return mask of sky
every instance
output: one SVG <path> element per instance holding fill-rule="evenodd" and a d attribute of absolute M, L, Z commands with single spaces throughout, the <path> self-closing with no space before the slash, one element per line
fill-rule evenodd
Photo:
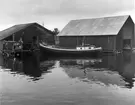
<path fill-rule="evenodd" d="M 0 31 L 9 27 L 16 24 L 22 24 L 36 22 L 51 30 L 55 29 L 53 28 L 59 28 L 57 29 L 62 30 L 64 27 L 70 20 L 88 18 L 94 18 L 110 16 L 121 15 L 131 15 L 132 18 L 135 23 L 135 0 L 0 0 Z"/>

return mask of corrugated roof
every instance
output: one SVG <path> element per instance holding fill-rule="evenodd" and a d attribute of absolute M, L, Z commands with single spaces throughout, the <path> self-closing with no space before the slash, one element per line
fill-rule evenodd
<path fill-rule="evenodd" d="M 53 32 L 47 29 L 36 23 L 26 23 L 28 24 L 23 24 L 15 25 L 9 28 L 2 31 L 0 31 L 0 40 L 1 40 L 11 35 L 15 34 L 15 33 L 27 28 L 28 27 L 32 25 L 33 25 L 37 26 L 38 30 L 40 30 L 42 32 L 46 31 L 52 34 L 53 34 Z"/>
<path fill-rule="evenodd" d="M 77 36 L 92 35 L 96 36 L 97 35 L 117 35 L 120 30 L 126 21 L 128 19 L 129 15 L 126 15 L 122 16 L 118 16 L 108 17 L 98 18 L 88 19 L 72 20 L 70 21 L 58 35 L 59 36 Z"/>
<path fill-rule="evenodd" d="M 26 28 L 27 27 L 35 23 L 29 23 L 27 24 L 23 24 L 15 25 L 2 31 L 0 31 L 0 40 L 1 40 L 9 36 L 14 34 L 19 31 Z"/>

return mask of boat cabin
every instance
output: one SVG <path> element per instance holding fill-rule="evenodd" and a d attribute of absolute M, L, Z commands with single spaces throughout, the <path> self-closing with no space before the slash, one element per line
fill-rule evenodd
<path fill-rule="evenodd" d="M 97 48 L 93 45 L 88 45 L 90 44 L 82 46 L 77 46 L 76 49 L 79 50 L 86 50 L 93 49 Z"/>

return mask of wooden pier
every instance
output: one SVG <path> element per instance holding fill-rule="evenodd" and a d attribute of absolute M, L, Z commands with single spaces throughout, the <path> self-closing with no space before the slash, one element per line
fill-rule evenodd
<path fill-rule="evenodd" d="M 24 55 L 29 55 L 36 51 L 39 51 L 39 47 L 36 45 L 32 43 L 23 44 L 23 42 L 11 41 L 4 41 L 3 46 L 3 48 L 0 52 L 1 52 L 3 56 L 12 57 L 20 57 Z"/>

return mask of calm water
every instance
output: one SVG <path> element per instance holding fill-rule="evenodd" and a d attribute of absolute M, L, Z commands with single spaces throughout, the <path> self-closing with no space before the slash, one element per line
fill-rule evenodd
<path fill-rule="evenodd" d="M 16 59 L 10 59 L 4 58 L 4 60 L 0 54 L 0 105 L 135 105 L 135 81 L 134 83 L 135 77 L 135 53 L 126 52 L 116 56 L 108 55 L 98 58 L 58 58 L 52 59 L 54 58 L 49 58 L 45 59 L 44 57 L 28 57 L 22 60 Z"/>

